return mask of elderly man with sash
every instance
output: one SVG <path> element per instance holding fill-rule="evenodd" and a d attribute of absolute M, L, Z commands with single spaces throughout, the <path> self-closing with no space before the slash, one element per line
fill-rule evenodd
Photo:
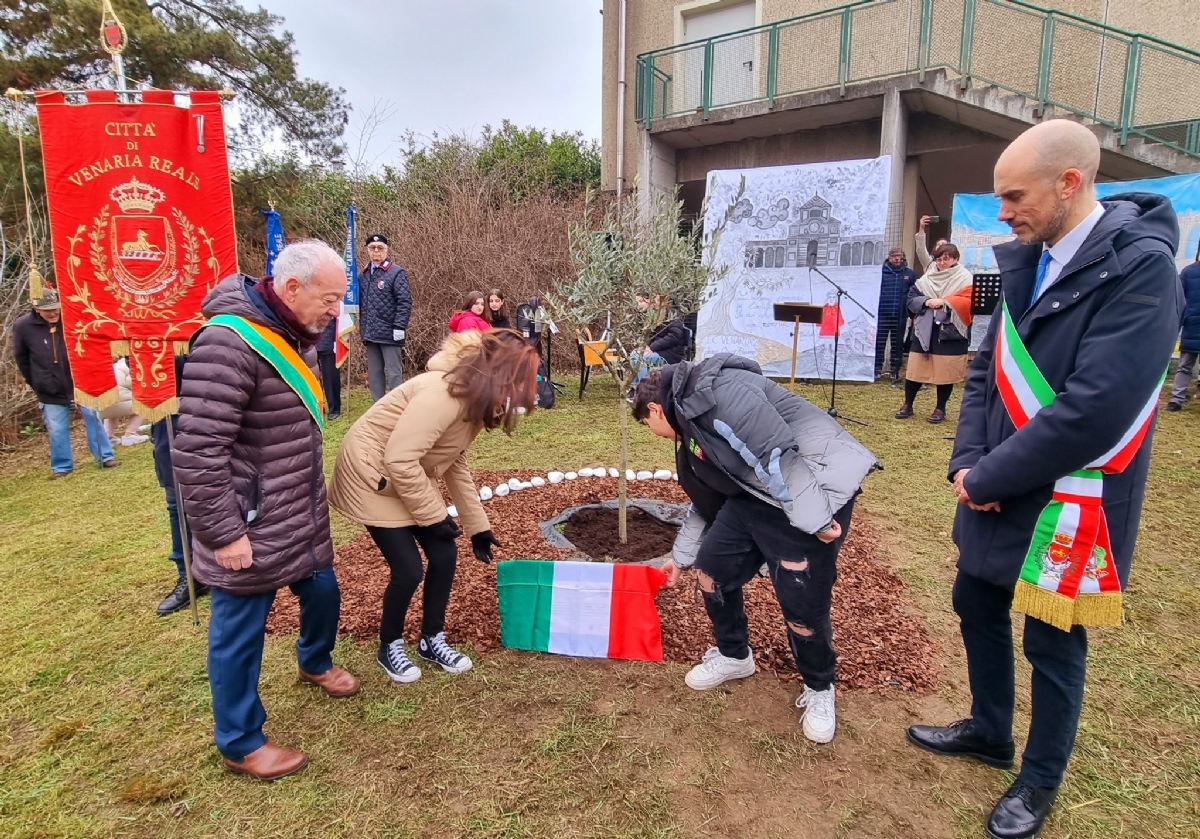
<path fill-rule="evenodd" d="M 982 347 L 969 371 L 949 473 L 960 502 L 953 530 L 960 557 L 952 596 L 965 645 L 972 698 L 971 716 L 947 727 L 913 726 L 907 731 L 911 743 L 938 754 L 974 757 L 991 766 L 1013 766 L 1014 668 L 1010 608 L 1024 614 L 1024 653 L 1032 667 L 1032 720 L 1017 779 L 995 806 L 986 825 L 990 837 L 1024 839 L 1038 834 L 1054 803 L 1074 743 L 1084 692 L 1088 625 L 1119 625 L 1149 465 L 1155 408 L 1180 323 L 1182 295 L 1173 260 L 1179 233 L 1175 212 L 1165 197 L 1143 193 L 1119 194 L 1097 203 L 1093 184 L 1101 158 L 1098 142 L 1084 126 L 1056 119 L 1027 130 L 1004 151 L 995 167 L 995 192 L 1002 202 L 999 218 L 1009 224 L 1018 240 L 995 247 L 1004 295 Z"/>
<path fill-rule="evenodd" d="M 308 240 L 287 245 L 274 262 L 274 277 L 261 281 L 239 274 L 221 281 L 202 302 L 202 313 L 210 319 L 193 340 L 189 361 L 184 368 L 173 465 L 193 539 L 195 577 L 211 589 L 208 670 L 213 702 L 215 740 L 227 769 L 270 781 L 295 772 L 308 763 L 304 753 L 270 743 L 262 729 L 266 716 L 258 691 L 266 621 L 277 590 L 288 585 L 300 601 L 300 631 L 296 647 L 300 682 L 317 686 L 333 698 L 357 694 L 360 680 L 331 662 L 340 612 L 323 468 L 322 443 L 325 403 L 315 371 L 315 347 L 327 322 L 337 317 L 347 281 L 342 258 L 324 243 Z"/>

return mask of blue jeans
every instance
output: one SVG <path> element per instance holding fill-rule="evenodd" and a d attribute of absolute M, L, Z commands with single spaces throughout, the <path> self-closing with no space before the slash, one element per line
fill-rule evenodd
<path fill-rule="evenodd" d="M 652 368 L 658 367 L 664 364 L 665 359 L 657 353 L 653 352 L 636 351 L 630 354 L 630 361 L 631 365 L 637 365 L 638 361 L 641 360 L 641 367 L 632 380 L 632 385 L 635 386 L 641 382 Z"/>
<path fill-rule="evenodd" d="M 70 437 L 70 406 L 39 403 L 43 419 L 49 437 L 51 470 L 58 473 L 72 472 L 74 466 Z M 114 458 L 112 447 L 98 413 L 88 408 L 79 406 L 85 422 L 88 447 L 98 464 Z"/>
<path fill-rule="evenodd" d="M 258 692 L 267 617 L 275 597 L 275 591 L 251 595 L 238 595 L 214 587 L 211 592 L 211 613 L 209 631 L 208 671 L 213 703 L 215 743 L 224 757 L 239 760 L 264 745 L 268 740 L 261 730 L 267 716 Z M 300 626 L 296 649 L 299 668 L 310 675 L 324 673 L 332 667 L 331 653 L 335 643 L 340 611 L 340 593 L 334 570 L 330 567 L 289 586 L 300 602 Z"/>

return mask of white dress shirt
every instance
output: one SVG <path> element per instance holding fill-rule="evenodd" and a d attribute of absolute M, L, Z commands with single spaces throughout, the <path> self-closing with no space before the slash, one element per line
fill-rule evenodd
<path fill-rule="evenodd" d="M 1052 258 L 1047 267 L 1045 276 L 1036 301 L 1056 282 L 1066 266 L 1075 255 L 1104 213 L 1104 207 L 1097 201 L 1091 212 L 1052 247 L 1043 245 L 1044 251 L 1048 250 Z"/>

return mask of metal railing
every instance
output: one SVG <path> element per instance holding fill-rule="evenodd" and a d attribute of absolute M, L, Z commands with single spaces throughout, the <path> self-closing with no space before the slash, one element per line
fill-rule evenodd
<path fill-rule="evenodd" d="M 1200 53 L 1150 36 L 1107 26 L 1069 13 L 1047 9 L 1019 0 L 859 0 L 848 4 L 703 40 L 642 53 L 637 59 L 635 118 L 647 128 L 666 117 L 700 113 L 706 120 L 713 109 L 763 100 L 773 108 L 778 97 L 836 88 L 843 95 L 848 84 L 914 73 L 943 69 L 965 88 L 974 80 L 1025 96 L 1045 107 L 1069 112 L 1118 130 L 1122 146 L 1135 134 L 1200 158 Z"/>

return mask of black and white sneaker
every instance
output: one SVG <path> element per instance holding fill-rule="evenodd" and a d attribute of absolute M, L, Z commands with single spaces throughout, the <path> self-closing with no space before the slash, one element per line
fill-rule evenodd
<path fill-rule="evenodd" d="M 421 677 L 421 670 L 409 658 L 405 652 L 402 639 L 398 639 L 380 648 L 377 657 L 377 661 L 386 672 L 391 680 L 400 683 L 412 683 Z"/>
<path fill-rule="evenodd" d="M 472 660 L 467 656 L 458 652 L 449 646 L 445 639 L 444 632 L 440 632 L 433 636 L 422 635 L 418 648 L 418 654 L 423 659 L 437 664 L 447 672 L 454 674 L 460 674 L 472 668 Z"/>

